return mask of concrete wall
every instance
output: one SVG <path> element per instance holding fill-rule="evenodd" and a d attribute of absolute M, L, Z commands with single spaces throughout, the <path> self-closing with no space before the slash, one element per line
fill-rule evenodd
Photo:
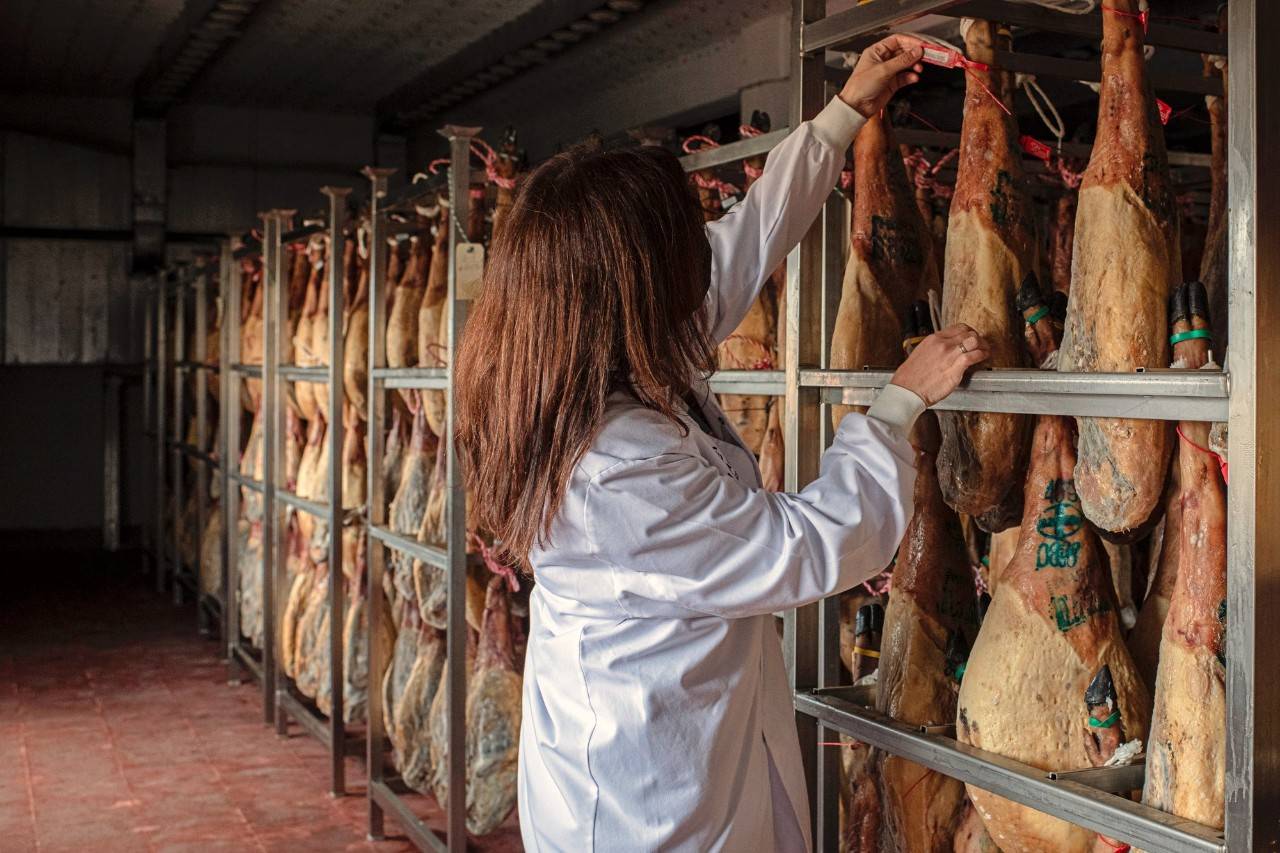
<path fill-rule="evenodd" d="M 132 278 L 132 105 L 126 100 L 0 96 L 0 283 L 0 467 L 6 487 L 0 497 L 0 530 L 94 530 L 103 524 L 103 398 L 107 365 L 136 365 L 142 358 L 142 287 Z M 367 183 L 358 172 L 377 155 L 403 160 L 403 143 L 375 137 L 372 118 L 283 111 L 189 106 L 173 110 L 167 126 L 167 227 L 170 233 L 212 234 L 242 231 L 257 226 L 257 212 L 270 208 L 296 208 L 301 215 L 320 210 L 325 200 L 318 190 L 323 184 L 347 185 L 362 192 Z M 123 398 L 123 524 L 135 527 L 148 519 L 149 461 L 142 432 L 141 386 L 135 372 Z M 170 251 L 190 250 L 192 243 L 170 243 Z"/>

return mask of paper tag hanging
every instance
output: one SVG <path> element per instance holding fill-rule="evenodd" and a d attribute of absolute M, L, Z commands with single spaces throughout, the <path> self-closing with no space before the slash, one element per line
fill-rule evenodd
<path fill-rule="evenodd" d="M 984 63 L 970 60 L 956 50 L 936 45 L 925 45 L 922 49 L 922 62 L 945 68 L 963 68 L 981 71 L 989 71 L 989 66 Z"/>
<path fill-rule="evenodd" d="M 1162 125 L 1167 125 L 1173 112 L 1173 108 L 1167 103 L 1162 100 L 1157 98 L 1156 103 L 1158 109 L 1160 121 Z"/>
<path fill-rule="evenodd" d="M 484 263 L 484 245 L 477 243 L 458 243 L 455 248 L 455 298 L 459 300 L 474 300 L 478 294 L 483 275 Z"/>

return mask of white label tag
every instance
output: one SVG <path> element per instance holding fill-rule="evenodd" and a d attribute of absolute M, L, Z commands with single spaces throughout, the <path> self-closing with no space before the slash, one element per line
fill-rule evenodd
<path fill-rule="evenodd" d="M 484 245 L 477 243 L 461 243 L 456 245 L 455 266 L 455 292 L 457 300 L 474 300 L 478 294 L 483 275 L 484 263 Z"/>

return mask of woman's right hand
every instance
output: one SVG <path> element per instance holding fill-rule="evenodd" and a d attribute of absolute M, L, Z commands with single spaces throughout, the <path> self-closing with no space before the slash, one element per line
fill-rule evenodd
<path fill-rule="evenodd" d="M 918 395 L 928 406 L 932 406 L 946 398 L 955 390 L 971 368 L 987 359 L 990 354 L 989 343 L 969 325 L 957 324 L 924 338 L 892 376 L 891 383 L 907 389 Z"/>

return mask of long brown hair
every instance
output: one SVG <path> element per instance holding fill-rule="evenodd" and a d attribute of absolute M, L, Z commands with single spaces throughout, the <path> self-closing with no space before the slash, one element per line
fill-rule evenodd
<path fill-rule="evenodd" d="M 544 544 L 574 468 L 599 429 L 609 394 L 620 389 L 679 424 L 675 407 L 696 376 L 714 369 L 714 351 L 702 309 L 710 275 L 710 250 L 697 201 L 675 156 L 659 148 L 633 148 L 608 151 L 582 144 L 547 160 L 525 179 L 493 245 L 481 293 L 466 326 L 457 361 L 458 445 L 476 523 L 499 539 L 503 555 L 523 565 L 532 547 Z"/>

